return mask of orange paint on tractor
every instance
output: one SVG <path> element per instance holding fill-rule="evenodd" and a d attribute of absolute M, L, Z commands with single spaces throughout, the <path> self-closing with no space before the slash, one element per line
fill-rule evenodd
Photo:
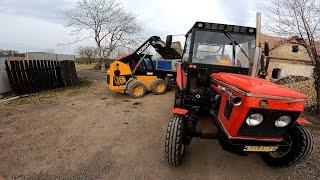
<path fill-rule="evenodd" d="M 285 87 L 277 85 L 267 80 L 255 77 L 237 74 L 228 73 L 224 73 L 220 72 L 222 73 L 216 73 L 210 76 L 213 77 L 211 78 L 217 79 L 223 82 L 228 82 L 226 83 L 231 84 L 239 89 L 243 91 L 248 92 L 255 94 L 261 94 L 271 96 L 289 97 L 294 98 L 300 99 L 304 99 L 308 98 L 305 95 Z"/>
<path fill-rule="evenodd" d="M 245 120 L 248 113 L 250 109 L 255 108 L 259 109 L 278 110 L 297 112 L 303 112 L 304 108 L 304 103 L 306 96 L 302 94 L 287 88 L 279 86 L 268 81 L 263 79 L 242 75 L 237 74 L 225 73 L 215 73 L 211 75 L 212 83 L 211 87 L 218 92 L 221 96 L 221 102 L 218 117 L 218 119 L 228 134 L 230 138 L 234 138 L 245 139 L 249 138 L 260 139 L 266 139 L 279 141 L 283 138 L 279 137 L 269 137 L 253 136 L 247 137 L 238 135 L 238 132 Z M 225 116 L 226 104 L 231 101 L 232 96 L 241 98 L 241 104 L 238 106 L 233 106 L 232 112 L 228 120 Z M 268 103 L 267 104 L 261 105 L 262 100 Z"/>
<path fill-rule="evenodd" d="M 172 108 L 172 113 L 176 114 L 185 115 L 188 113 L 188 110 L 180 108 L 174 108 L 173 110 Z"/>
<path fill-rule="evenodd" d="M 176 81 L 178 86 L 180 90 L 185 89 L 187 84 L 187 76 L 183 69 L 182 68 L 181 64 L 178 64 L 177 71 Z"/>

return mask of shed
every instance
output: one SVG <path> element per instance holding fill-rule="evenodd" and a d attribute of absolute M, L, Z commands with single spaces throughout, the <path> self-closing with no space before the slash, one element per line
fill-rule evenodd
<path fill-rule="evenodd" d="M 8 59 L 5 57 L 0 57 L 0 93 L 5 93 L 11 91 L 11 87 L 9 81 L 6 70 L 5 61 Z"/>

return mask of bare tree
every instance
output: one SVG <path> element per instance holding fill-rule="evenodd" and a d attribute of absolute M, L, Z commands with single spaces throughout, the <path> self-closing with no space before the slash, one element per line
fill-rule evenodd
<path fill-rule="evenodd" d="M 6 57 L 4 56 L 15 56 L 20 54 L 19 51 L 15 50 L 4 50 L 0 49 L 0 58 L 2 56 Z"/>
<path fill-rule="evenodd" d="M 317 111 L 320 112 L 320 61 L 319 54 L 317 54 L 316 40 L 319 40 L 320 36 L 320 0 L 270 0 L 266 5 L 266 13 L 268 17 L 267 22 L 268 26 L 268 30 L 278 35 L 287 36 L 291 36 L 296 35 L 300 37 L 303 43 L 306 47 L 309 55 L 313 62 L 314 68 L 314 73 L 315 85 L 317 104 Z"/>
<path fill-rule="evenodd" d="M 68 21 L 68 26 L 74 28 L 72 34 L 78 37 L 80 33 L 89 34 L 88 36 L 81 34 L 82 38 L 78 38 L 78 40 L 93 38 L 97 47 L 98 52 L 98 56 L 101 61 L 101 70 L 104 71 L 105 69 L 105 63 L 104 59 L 109 58 L 111 54 L 117 47 L 125 45 L 131 41 L 139 31 L 140 27 L 137 22 L 135 15 L 124 10 L 121 5 L 113 0 L 80 0 L 74 8 L 69 10 L 64 13 Z"/>
<path fill-rule="evenodd" d="M 95 59 L 96 53 L 96 48 L 88 46 L 80 46 L 78 49 L 78 53 L 80 57 L 86 60 L 86 62 L 90 63 L 91 65 L 92 60 Z"/>

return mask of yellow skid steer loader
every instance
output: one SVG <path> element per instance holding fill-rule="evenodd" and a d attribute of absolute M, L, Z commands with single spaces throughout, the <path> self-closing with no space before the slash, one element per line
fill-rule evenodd
<path fill-rule="evenodd" d="M 159 95 L 166 93 L 167 90 L 170 90 L 175 77 L 175 72 L 171 71 L 167 71 L 156 69 L 154 64 L 152 60 L 152 55 L 147 54 L 143 53 L 148 47 L 152 46 L 164 59 L 168 60 L 177 59 L 181 59 L 181 46 L 179 42 L 172 43 L 172 36 L 168 36 L 166 43 L 161 40 L 159 36 L 152 36 L 146 41 L 136 50 L 131 54 L 121 58 L 111 63 L 109 70 L 107 72 L 107 85 L 110 90 L 114 92 L 125 93 L 129 95 L 134 98 L 140 98 L 144 96 L 148 90 L 154 94 Z M 167 44 L 172 44 L 171 46 L 167 46 Z"/>

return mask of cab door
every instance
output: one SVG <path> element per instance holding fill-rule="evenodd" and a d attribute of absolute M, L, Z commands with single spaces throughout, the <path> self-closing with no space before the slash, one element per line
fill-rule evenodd
<path fill-rule="evenodd" d="M 157 77 L 155 74 L 155 67 L 151 59 L 151 56 L 147 56 L 149 57 L 145 57 L 140 63 L 136 69 L 135 73 L 134 74 L 135 78 L 140 81 L 146 86 L 148 90 L 150 90 L 151 84 L 153 81 L 157 79 Z"/>

